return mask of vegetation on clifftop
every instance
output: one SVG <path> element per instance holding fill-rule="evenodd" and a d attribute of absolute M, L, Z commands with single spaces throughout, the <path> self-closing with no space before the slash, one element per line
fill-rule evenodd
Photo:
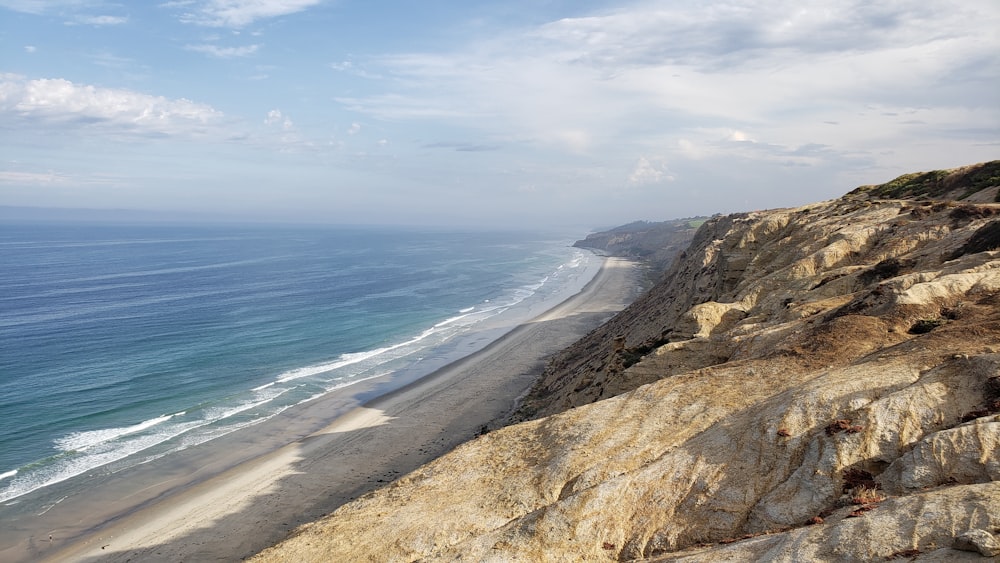
<path fill-rule="evenodd" d="M 938 170 L 905 174 L 883 184 L 862 186 L 849 193 L 853 195 L 864 194 L 876 197 L 890 199 L 945 199 L 964 200 L 981 191 L 1000 186 L 1000 160 L 998 160 L 955 169 Z M 993 196 L 993 201 L 1000 201 L 1000 189 Z"/>

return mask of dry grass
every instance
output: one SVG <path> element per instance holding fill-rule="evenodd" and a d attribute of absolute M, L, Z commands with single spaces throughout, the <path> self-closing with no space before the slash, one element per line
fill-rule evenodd
<path fill-rule="evenodd" d="M 876 488 L 872 487 L 863 486 L 855 489 L 851 497 L 851 503 L 855 505 L 861 505 L 876 504 L 885 500 L 886 496 Z"/>

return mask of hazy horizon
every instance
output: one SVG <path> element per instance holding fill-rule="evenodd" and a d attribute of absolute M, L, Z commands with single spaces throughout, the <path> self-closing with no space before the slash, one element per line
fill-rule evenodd
<path fill-rule="evenodd" d="M 991 0 L 912 2 L 615 1 L 361 3 L 354 0 L 174 0 L 156 4 L 110 3 L 103 0 L 0 0 L 4 58 L 0 70 L 0 207 L 112 210 L 271 222 L 533 228 L 608 225 L 798 205 L 838 197 L 859 185 L 885 182 L 903 173 L 961 166 L 1000 157 L 1000 35 L 1000 5 Z"/>
<path fill-rule="evenodd" d="M 517 224 L 435 224 L 407 223 L 402 221 L 382 222 L 366 222 L 307 220 L 269 216 L 231 215 L 193 211 L 151 210 L 119 208 L 73 208 L 0 205 L 0 222 L 10 225 L 70 224 L 100 226 L 138 226 L 145 225 L 215 227 L 304 227 L 389 230 L 399 229 L 426 232 L 440 231 L 467 232 L 515 232 L 560 233 L 568 237 L 579 236 L 611 229 L 622 226 L 627 223 L 603 224 L 529 225 Z M 653 219 L 647 222 L 663 222 L 682 218 Z"/>

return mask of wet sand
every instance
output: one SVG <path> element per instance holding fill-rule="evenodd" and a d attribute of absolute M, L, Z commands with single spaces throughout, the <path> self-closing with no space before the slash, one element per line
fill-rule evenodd
<path fill-rule="evenodd" d="M 8 530 L 0 532 L 0 561 L 232 561 L 245 558 L 281 540 L 298 525 L 320 518 L 334 509 L 411 471 L 476 435 L 485 425 L 505 417 L 540 374 L 547 357 L 572 343 L 636 298 L 639 277 L 634 264 L 610 257 L 596 276 L 580 293 L 506 334 L 483 349 L 387 394 L 393 382 L 382 380 L 367 381 L 294 408 L 266 422 L 148 464 L 123 471 L 126 475 L 97 478 L 87 492 L 68 499 L 55 498 L 35 515 L 4 523 Z"/>

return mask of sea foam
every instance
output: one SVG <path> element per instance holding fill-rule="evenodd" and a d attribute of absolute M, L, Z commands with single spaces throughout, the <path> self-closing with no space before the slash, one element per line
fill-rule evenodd
<path fill-rule="evenodd" d="M 164 415 L 137 424 L 125 427 L 104 429 L 72 433 L 62 438 L 55 440 L 56 447 L 63 451 L 69 452 L 76 451 L 83 451 L 96 445 L 110 441 L 127 435 L 136 433 L 170 420 L 175 415 Z"/>

